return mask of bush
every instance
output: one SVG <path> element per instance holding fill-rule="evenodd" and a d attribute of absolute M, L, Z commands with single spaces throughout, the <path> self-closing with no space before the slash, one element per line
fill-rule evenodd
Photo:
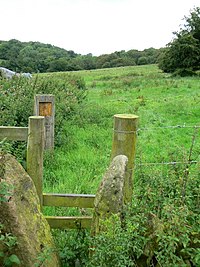
<path fill-rule="evenodd" d="M 63 75 L 64 78 L 61 79 L 60 75 L 50 76 L 37 76 L 30 80 L 25 79 L 21 78 L 16 78 L 9 80 L 0 79 L 0 100 L 1 104 L 0 113 L 0 125 L 9 126 L 28 126 L 28 117 L 33 115 L 34 101 L 34 94 L 51 94 L 55 95 L 56 109 L 55 129 L 56 135 L 56 139 L 57 141 L 57 136 L 62 130 L 62 124 L 64 120 L 68 119 L 78 106 L 84 99 L 86 95 L 85 85 L 82 79 L 73 75 Z"/>
<path fill-rule="evenodd" d="M 34 98 L 35 94 L 51 94 L 55 95 L 56 114 L 55 115 L 55 143 L 57 146 L 65 142 L 65 135 L 63 134 L 64 122 L 69 119 L 86 97 L 86 89 L 83 80 L 77 76 L 73 75 L 64 75 L 63 74 L 61 79 L 60 75 L 40 76 L 36 76 L 30 80 L 23 78 L 15 78 L 10 80 L 0 79 L 0 100 L 1 104 L 0 111 L 0 125 L 7 126 L 15 126 L 28 127 L 28 118 L 34 114 Z M 23 164 L 25 156 L 26 143 L 22 142 L 11 142 L 10 152 L 15 155 L 22 164 Z"/>

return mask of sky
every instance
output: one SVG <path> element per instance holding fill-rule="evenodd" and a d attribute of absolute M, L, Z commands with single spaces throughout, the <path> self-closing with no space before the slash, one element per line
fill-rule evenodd
<path fill-rule="evenodd" d="M 158 48 L 165 47 L 173 38 L 173 32 L 180 29 L 180 25 L 184 23 L 183 17 L 189 15 L 189 11 L 195 7 L 200 6 L 200 0 L 0 0 L 0 40 L 5 40 L 16 39 L 23 42 L 34 41 L 51 44 L 84 55 L 91 53 L 96 56 L 103 54 L 109 54 L 113 52 L 123 50 L 127 51 L 132 49 L 143 50 L 151 47 Z"/>

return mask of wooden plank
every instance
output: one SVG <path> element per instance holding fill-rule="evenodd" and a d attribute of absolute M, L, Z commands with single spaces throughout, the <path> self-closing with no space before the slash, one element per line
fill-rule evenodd
<path fill-rule="evenodd" d="M 43 205 L 46 206 L 50 206 L 69 207 L 73 207 L 88 208 L 92 208 L 94 207 L 94 203 L 95 195 L 77 194 L 63 194 L 47 193 L 43 193 Z"/>
<path fill-rule="evenodd" d="M 4 139 L 5 137 L 7 140 L 18 141 L 27 141 L 28 135 L 28 127 L 18 127 L 4 126 L 0 126 L 0 140 Z"/>
<path fill-rule="evenodd" d="M 91 228 L 92 218 L 91 216 L 73 217 L 68 217 L 50 216 L 45 216 L 45 217 L 51 228 L 58 229 L 67 229 L 65 228 L 72 229 L 84 229 Z"/>

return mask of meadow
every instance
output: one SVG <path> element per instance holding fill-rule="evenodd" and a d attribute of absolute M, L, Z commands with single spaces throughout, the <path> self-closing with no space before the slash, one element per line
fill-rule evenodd
<path fill-rule="evenodd" d="M 136 158 L 136 165 L 139 163 L 157 163 L 177 161 L 187 161 L 188 159 L 193 137 L 195 134 L 195 143 L 191 157 L 195 160 L 199 160 L 199 133 L 193 126 L 199 126 L 200 102 L 200 82 L 198 77 L 190 78 L 174 78 L 159 71 L 156 65 L 143 66 L 76 72 L 85 80 L 87 91 L 87 96 L 74 115 L 72 119 L 64 122 L 65 140 L 60 147 L 55 150 L 55 158 L 51 176 L 48 172 L 48 177 L 54 177 L 55 182 L 51 187 L 47 180 L 46 190 L 61 191 L 79 193 L 95 193 L 98 185 L 105 170 L 109 166 L 112 142 L 113 120 L 113 114 L 124 113 L 134 114 L 139 116 L 139 123 Z M 48 165 L 48 171 L 51 171 Z"/>
<path fill-rule="evenodd" d="M 61 258 L 63 267 L 80 266 L 154 266 L 158 267 L 193 266 L 200 266 L 200 216 L 199 212 L 200 202 L 200 189 L 199 184 L 200 170 L 200 77 L 174 77 L 159 70 L 156 65 L 137 66 L 86 71 L 40 74 L 37 79 L 50 80 L 50 86 L 46 93 L 54 93 L 57 97 L 56 108 L 58 125 L 56 127 L 56 144 L 54 152 L 45 154 L 44 169 L 44 192 L 95 194 L 105 172 L 110 163 L 113 129 L 113 114 L 134 114 L 139 116 L 136 153 L 134 168 L 134 186 L 132 203 L 127 212 L 126 225 L 122 230 L 116 219 L 115 226 L 108 224 L 108 233 L 100 236 L 94 240 L 96 251 L 91 258 L 87 257 L 90 244 L 90 233 L 86 230 L 52 230 Z M 71 208 L 55 208 L 45 207 L 43 212 L 47 215 L 68 215 L 91 214 L 90 210 Z M 66 79 L 67 75 L 74 75 L 80 77 L 76 85 L 81 88 L 73 93 L 68 94 L 60 82 Z"/>

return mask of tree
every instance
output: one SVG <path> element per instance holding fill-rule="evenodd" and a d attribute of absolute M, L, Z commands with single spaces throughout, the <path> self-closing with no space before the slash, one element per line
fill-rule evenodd
<path fill-rule="evenodd" d="M 179 31 L 174 33 L 175 37 L 167 46 L 163 53 L 161 55 L 159 62 L 159 66 L 164 72 L 173 73 L 177 73 L 181 75 L 190 74 L 194 74 L 194 70 L 195 71 L 200 69 L 200 7 L 197 7 L 190 11 L 189 17 L 185 17 L 185 23 Z"/>
<path fill-rule="evenodd" d="M 7 42 L 3 42 L 0 46 L 0 58 L 4 60 L 6 60 L 6 64 L 5 67 L 9 68 L 15 71 L 18 71 L 19 69 L 18 59 L 18 55 L 20 51 L 23 47 L 23 44 L 19 41 L 15 39 L 12 39 Z"/>
<path fill-rule="evenodd" d="M 144 56 L 142 56 L 138 58 L 138 65 L 144 65 L 148 64 L 148 58 Z"/>

